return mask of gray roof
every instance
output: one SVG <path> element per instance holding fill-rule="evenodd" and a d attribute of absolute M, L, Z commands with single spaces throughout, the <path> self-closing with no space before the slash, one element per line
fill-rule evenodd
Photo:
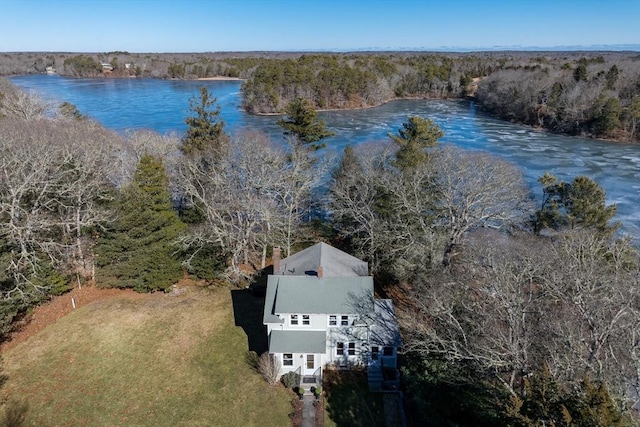
<path fill-rule="evenodd" d="M 373 291 L 373 278 L 369 276 L 361 277 L 337 278 L 338 277 L 319 278 L 311 276 L 269 276 L 267 287 L 267 297 L 265 301 L 265 313 L 264 320 L 268 323 L 268 315 L 296 313 L 317 314 L 359 314 L 372 311 Z"/>
<path fill-rule="evenodd" d="M 275 304 L 277 293 L 277 282 L 271 285 L 273 276 L 269 276 L 268 279 L 265 297 L 265 303 L 263 315 L 263 324 L 274 323 L 284 323 L 284 320 L 279 318 L 275 313 Z"/>
<path fill-rule="evenodd" d="M 318 268 L 322 266 L 322 277 L 347 277 L 368 276 L 368 265 L 367 263 L 325 243 L 321 242 L 281 260 L 280 265 L 280 269 L 273 273 L 277 275 L 289 275 L 304 276 L 306 271 L 313 272 L 317 272 Z"/>
<path fill-rule="evenodd" d="M 374 305 L 375 307 L 373 319 L 371 319 L 371 325 L 370 329 L 371 333 L 370 338 L 372 344 L 378 344 L 384 346 L 401 346 L 401 339 L 399 327 L 395 314 L 392 301 L 389 299 L 376 299 Z"/>
<path fill-rule="evenodd" d="M 326 353 L 326 331 L 293 331 L 273 330 L 270 335 L 269 340 L 269 353 Z"/>

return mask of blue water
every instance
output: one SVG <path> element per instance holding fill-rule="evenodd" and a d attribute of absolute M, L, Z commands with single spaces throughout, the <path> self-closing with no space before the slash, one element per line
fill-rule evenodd
<path fill-rule="evenodd" d="M 387 132 L 395 133 L 409 115 L 420 115 L 432 119 L 446 132 L 442 141 L 467 149 L 486 151 L 504 158 L 520 167 L 534 194 L 539 197 L 541 190 L 536 181 L 546 170 L 563 180 L 571 180 L 578 175 L 585 175 L 593 179 L 607 191 L 607 203 L 618 203 L 617 220 L 621 221 L 625 232 L 640 239 L 640 145 L 618 144 L 555 135 L 500 121 L 478 112 L 473 103 L 464 101 L 401 100 L 366 110 L 322 112 L 318 114 L 337 135 L 327 140 L 327 153 L 340 152 L 346 146 L 378 141 L 388 141 Z M 188 115 L 189 99 L 199 94 L 200 87 L 206 86 L 218 100 L 227 132 L 232 134 L 242 129 L 251 128 L 265 131 L 275 138 L 282 137 L 282 129 L 276 125 L 277 116 L 254 116 L 241 111 L 240 81 L 173 81 L 150 79 L 71 79 L 58 76 L 32 75 L 11 78 L 12 82 L 23 89 L 36 92 L 43 98 L 60 103 L 64 101 L 73 103 L 81 111 L 109 128 L 123 132 L 129 129 L 152 129 L 161 133 L 172 132 L 182 133 L 187 129 L 183 119 Z"/>

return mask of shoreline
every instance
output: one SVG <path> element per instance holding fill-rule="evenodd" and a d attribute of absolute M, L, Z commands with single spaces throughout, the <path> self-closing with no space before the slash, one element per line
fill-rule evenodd
<path fill-rule="evenodd" d="M 210 77 L 198 78 L 195 80 L 202 81 L 243 81 L 247 79 L 241 79 L 243 78 L 234 77 L 220 76 L 216 76 L 214 77 Z"/>
<path fill-rule="evenodd" d="M 597 137 L 587 134 L 570 134 L 562 132 L 557 132 L 547 128 L 510 120 L 485 112 L 485 113 L 494 118 L 508 123 L 517 124 L 539 132 L 544 132 L 567 137 L 580 138 L 614 144 L 625 144 L 640 145 L 639 142 L 630 140 L 620 139 L 613 137 L 607 138 Z M 417 96 L 397 97 L 386 100 L 378 104 L 359 107 L 343 108 L 317 109 L 316 112 L 325 112 L 348 111 L 365 110 L 379 107 L 391 102 L 403 100 L 442 100 L 457 101 L 472 100 L 476 97 L 472 95 L 468 95 L 463 97 L 439 98 L 424 96 Z M 238 77 L 220 76 L 207 77 L 194 79 L 174 78 L 165 79 L 157 77 L 123 76 L 107 76 L 103 75 L 92 77 L 82 77 L 62 75 L 56 73 L 57 76 L 75 79 L 108 78 L 123 79 L 123 78 L 146 79 L 197 81 L 243 81 L 247 80 Z M 281 116 L 287 114 L 283 112 L 251 112 L 241 108 L 245 113 L 260 116 Z M 31 73 L 27 74 L 7 75 L 0 75 L 0 78 L 10 78 L 25 75 L 42 74 L 46 73 Z M 475 78 L 473 83 L 477 83 L 478 78 Z"/>

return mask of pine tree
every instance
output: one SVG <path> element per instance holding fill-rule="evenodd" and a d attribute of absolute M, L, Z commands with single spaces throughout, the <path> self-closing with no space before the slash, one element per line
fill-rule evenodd
<path fill-rule="evenodd" d="M 606 385 L 602 382 L 595 384 L 587 377 L 581 384 L 581 390 L 577 392 L 574 397 L 573 420 L 575 425 L 599 427 L 601 426 L 614 427 L 624 427 L 632 425 L 631 420 L 624 416 L 616 406 L 609 393 Z"/>
<path fill-rule="evenodd" d="M 220 156 L 226 148 L 228 141 L 228 137 L 224 131 L 224 122 L 220 117 L 220 108 L 217 104 L 217 99 L 213 97 L 206 87 L 201 87 L 199 98 L 193 97 L 190 101 L 190 111 L 194 114 L 185 119 L 188 128 L 185 136 L 182 141 L 182 145 L 181 149 L 184 154 L 193 155 L 197 153 L 202 154 L 207 151 L 217 152 Z"/>
<path fill-rule="evenodd" d="M 557 180 L 555 176 L 546 173 L 538 180 L 543 186 L 544 197 L 541 209 L 536 212 L 535 228 L 539 231 L 545 228 L 559 229 L 566 228 L 591 228 L 601 232 L 611 232 L 616 230 L 619 224 L 610 222 L 615 215 L 617 210 L 616 205 L 606 206 L 606 195 L 604 189 L 588 177 L 583 176 L 577 177 L 570 183 Z"/>
<path fill-rule="evenodd" d="M 184 227 L 172 207 L 167 187 L 168 181 L 162 161 L 146 154 L 141 159 L 132 183 L 122 190 L 115 207 L 118 218 L 102 235 L 96 248 L 98 269 L 97 274 L 98 281 L 101 285 L 130 288 L 143 292 L 167 289 L 181 277 L 181 264 L 173 255 L 174 249 L 172 244 Z"/>
<path fill-rule="evenodd" d="M 323 148 L 325 144 L 316 144 L 316 142 L 328 137 L 336 135 L 327 129 L 325 123 L 317 118 L 317 113 L 312 107 L 306 99 L 298 98 L 288 104 L 285 110 L 288 116 L 287 118 L 278 120 L 276 123 L 284 129 L 286 135 L 295 135 L 302 143 L 307 144 L 314 150 Z"/>
<path fill-rule="evenodd" d="M 427 161 L 427 156 L 425 148 L 436 146 L 437 140 L 444 136 L 444 132 L 431 120 L 417 116 L 409 117 L 408 122 L 404 123 L 402 128 L 398 130 L 399 135 L 387 134 L 391 139 L 398 144 L 400 148 L 396 154 L 396 164 L 402 169 L 413 168 Z"/>
<path fill-rule="evenodd" d="M 574 80 L 577 82 L 583 81 L 587 81 L 587 62 L 586 58 L 581 58 L 579 61 L 577 66 L 574 71 Z"/>

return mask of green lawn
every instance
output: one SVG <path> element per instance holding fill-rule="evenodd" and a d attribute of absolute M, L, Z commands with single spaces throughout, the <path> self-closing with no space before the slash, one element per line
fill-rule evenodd
<path fill-rule="evenodd" d="M 150 295 L 137 298 L 117 297 L 92 303 L 75 311 L 3 355 L 8 381 L 0 392 L 3 396 L 26 401 L 29 406 L 25 425 L 50 426 L 290 426 L 291 396 L 283 387 L 270 387 L 246 364 L 247 336 L 242 328 L 235 326 L 230 292 L 227 288 L 211 291 L 190 287 L 186 293 L 178 296 Z"/>

